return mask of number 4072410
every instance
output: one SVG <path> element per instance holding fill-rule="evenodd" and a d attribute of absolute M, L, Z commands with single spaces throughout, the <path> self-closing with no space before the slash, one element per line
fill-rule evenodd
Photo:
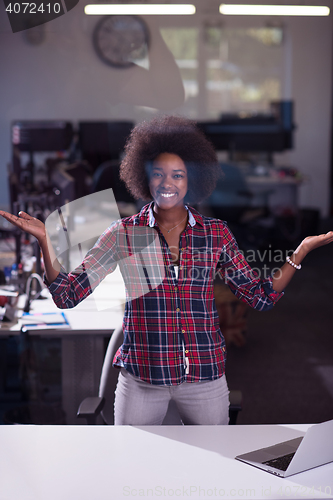
<path fill-rule="evenodd" d="M 37 5 L 36 3 L 21 3 L 15 2 L 17 3 L 11 3 L 6 7 L 6 11 L 12 14 L 25 14 L 48 13 L 53 13 L 57 14 L 61 12 L 61 7 L 60 3 L 50 3 L 46 4 L 42 3 Z"/>

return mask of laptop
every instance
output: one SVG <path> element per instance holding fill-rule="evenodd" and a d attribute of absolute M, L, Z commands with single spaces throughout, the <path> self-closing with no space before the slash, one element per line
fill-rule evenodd
<path fill-rule="evenodd" d="M 333 461 L 333 419 L 322 423 L 311 426 L 303 437 L 300 437 L 271 446 L 240 455 L 236 456 L 236 459 L 254 466 L 281 477 L 285 477 L 317 467 Z"/>

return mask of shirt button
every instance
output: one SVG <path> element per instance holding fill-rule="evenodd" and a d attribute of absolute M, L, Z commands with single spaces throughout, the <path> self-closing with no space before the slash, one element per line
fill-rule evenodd
<path fill-rule="evenodd" d="M 182 331 L 182 333 L 185 333 L 186 332 L 183 328 Z"/>
<path fill-rule="evenodd" d="M 179 266 L 179 269 L 182 270 L 183 268 L 183 266 Z"/>
<path fill-rule="evenodd" d="M 175 290 L 176 291 L 178 291 L 178 287 L 176 285 Z"/>
<path fill-rule="evenodd" d="M 177 307 L 176 312 L 180 312 L 180 308 L 178 308 Z"/>
<path fill-rule="evenodd" d="M 188 353 L 190 351 L 186 350 L 185 349 L 185 353 Z"/>

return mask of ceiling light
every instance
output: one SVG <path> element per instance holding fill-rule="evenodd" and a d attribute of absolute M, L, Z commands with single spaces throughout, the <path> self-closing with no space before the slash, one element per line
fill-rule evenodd
<path fill-rule="evenodd" d="M 232 4 L 221 4 L 219 8 L 220 13 L 226 15 L 263 15 L 272 16 L 276 15 L 281 16 L 328 16 L 330 13 L 330 9 L 326 6 L 316 6 L 294 5 L 254 5 Z"/>
<path fill-rule="evenodd" d="M 91 4 L 85 6 L 84 11 L 86 15 L 190 15 L 195 14 L 196 10 L 195 5 L 185 4 Z"/>

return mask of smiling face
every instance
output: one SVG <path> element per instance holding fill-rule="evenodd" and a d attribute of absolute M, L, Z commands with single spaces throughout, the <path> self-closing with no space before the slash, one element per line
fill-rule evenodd
<path fill-rule="evenodd" d="M 184 163 L 180 157 L 174 154 L 168 153 L 162 153 L 154 160 L 150 177 L 149 186 L 151 194 L 156 204 L 163 209 L 168 209 L 185 205 L 184 204 L 184 199 L 187 193 L 188 187 L 187 169 Z"/>

